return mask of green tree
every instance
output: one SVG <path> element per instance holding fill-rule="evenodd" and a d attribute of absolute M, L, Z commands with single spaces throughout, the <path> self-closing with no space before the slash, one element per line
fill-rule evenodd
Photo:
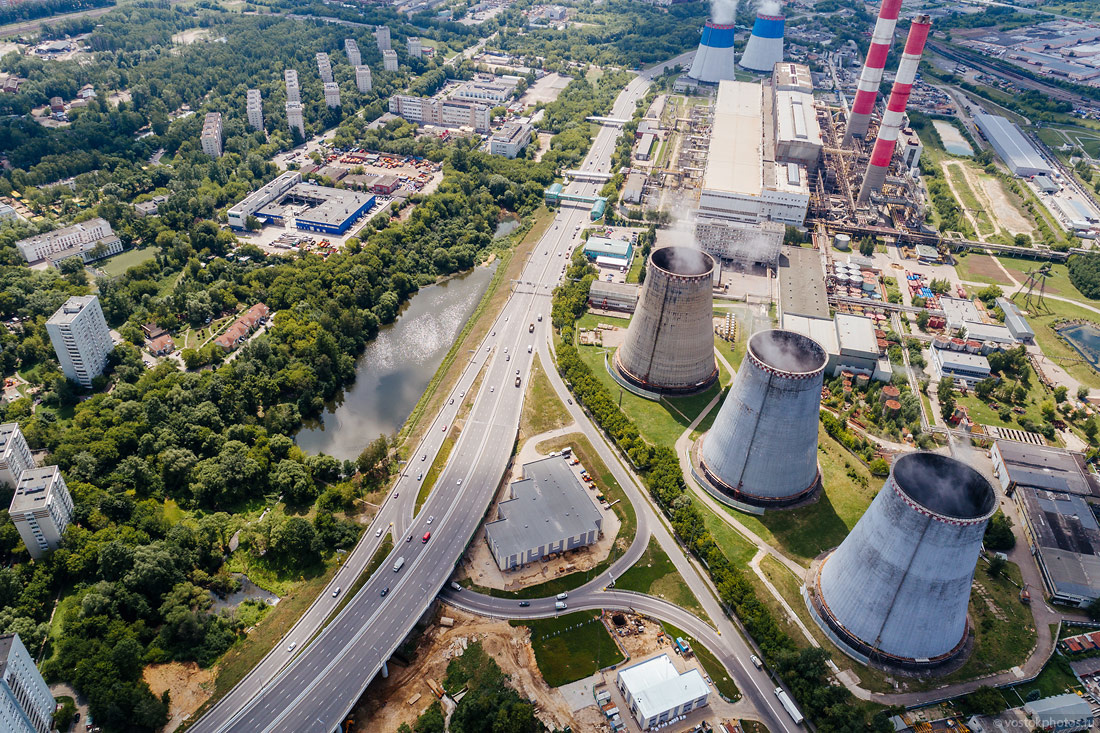
<path fill-rule="evenodd" d="M 1016 539 L 1012 529 L 1012 521 L 1002 512 L 998 510 L 987 527 L 984 538 L 984 543 L 987 550 L 998 552 L 1009 552 L 1015 547 Z"/>

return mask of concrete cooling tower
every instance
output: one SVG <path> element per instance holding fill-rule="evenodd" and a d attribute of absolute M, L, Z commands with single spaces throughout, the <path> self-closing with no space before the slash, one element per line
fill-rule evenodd
<path fill-rule="evenodd" d="M 741 56 L 740 64 L 743 68 L 755 71 L 771 73 L 775 64 L 783 61 L 784 52 L 783 41 L 785 20 L 784 16 L 757 14 L 752 31 Z"/>
<path fill-rule="evenodd" d="M 671 246 L 654 250 L 651 254 L 635 314 L 628 328 L 624 342 L 614 357 L 615 369 L 628 381 L 647 390 L 666 393 L 691 392 L 708 388 L 718 375 L 714 354 L 712 320 L 712 276 L 714 261 L 709 254 L 689 247 Z"/>
<path fill-rule="evenodd" d="M 699 460 L 705 476 L 719 491 L 737 500 L 752 504 L 779 506 L 795 502 L 811 494 L 820 484 L 817 454 L 820 399 L 827 353 L 815 340 L 797 333 L 783 330 L 766 330 L 750 337 L 746 356 L 710 431 L 703 437 L 699 452 Z"/>
<path fill-rule="evenodd" d="M 704 27 L 701 40 L 688 75 L 692 78 L 704 82 L 716 83 L 722 80 L 735 80 L 734 32 L 735 24 L 718 24 L 708 20 Z"/>
<path fill-rule="evenodd" d="M 896 460 L 886 483 L 847 538 L 811 572 L 810 598 L 818 623 L 854 657 L 890 667 L 916 671 L 927 670 L 951 662 L 964 650 L 970 637 L 967 612 L 973 578 L 986 527 L 998 504 L 991 484 L 975 470 L 954 458 L 932 453 L 910 453 Z"/>

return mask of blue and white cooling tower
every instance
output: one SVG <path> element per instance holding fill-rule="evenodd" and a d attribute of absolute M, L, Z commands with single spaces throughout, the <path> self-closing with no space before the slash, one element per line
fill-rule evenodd
<path fill-rule="evenodd" d="M 708 20 L 704 27 L 701 40 L 688 75 L 690 78 L 703 82 L 716 83 L 723 80 L 735 80 L 734 32 L 735 28 L 734 24 L 718 24 Z"/>
<path fill-rule="evenodd" d="M 971 467 L 953 458 L 926 451 L 906 454 L 894 461 L 889 479 L 844 541 L 811 569 L 807 590 L 816 621 L 851 657 L 891 668 L 915 671 L 932 670 L 957 660 L 967 647 L 971 635 L 967 615 L 974 573 L 987 525 L 997 507 L 997 497 L 989 481 Z"/>
<path fill-rule="evenodd" d="M 784 53 L 783 41 L 785 21 L 785 16 L 758 14 L 755 21 L 750 37 L 741 56 L 740 66 L 748 70 L 771 73 L 775 64 L 783 61 Z"/>

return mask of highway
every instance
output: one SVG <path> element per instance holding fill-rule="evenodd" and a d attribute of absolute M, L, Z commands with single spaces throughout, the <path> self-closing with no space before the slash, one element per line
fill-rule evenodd
<path fill-rule="evenodd" d="M 287 636 L 243 681 L 191 728 L 196 731 L 333 731 L 444 585 L 481 522 L 507 466 L 517 431 L 525 386 L 535 349 L 548 356 L 550 292 L 559 280 L 571 249 L 579 243 L 578 228 L 589 220 L 587 208 L 563 207 L 533 252 L 491 332 L 473 354 L 452 396 L 411 458 L 391 498 L 327 590 Z M 633 479 L 611 454 L 610 464 L 638 509 L 638 533 L 628 553 L 611 569 L 611 575 L 622 571 L 644 551 L 651 531 L 666 550 L 719 627 L 717 632 L 672 604 L 641 596 L 598 592 L 611 578 L 598 579 L 582 590 L 571 608 L 596 608 L 611 602 L 675 622 L 706 643 L 722 659 L 772 731 L 796 730 L 771 695 L 772 682 L 746 663 L 750 650 L 729 622 L 698 572 L 689 564 Z M 470 390 L 480 373 L 483 379 L 461 433 L 431 495 L 415 520 L 411 520 L 421 465 L 426 471 L 463 401 L 459 395 Z M 314 641 L 307 643 L 340 600 L 332 591 L 350 587 L 381 542 L 376 528 L 388 529 L 391 521 L 398 534 L 393 552 L 360 591 Z M 593 171 L 607 171 L 619 129 L 601 129 L 582 168 Z M 619 96 L 610 115 L 629 117 L 660 67 L 633 79 Z M 574 182 L 570 192 L 593 194 L 599 184 Z M 506 615 L 513 609 L 489 601 L 485 612 Z M 583 431 L 596 435 L 588 419 L 572 406 Z M 547 371 L 560 394 L 565 390 L 555 369 Z M 548 601 L 532 601 L 531 613 L 545 612 Z M 597 438 L 592 441 L 605 456 L 611 450 Z M 463 602 L 476 603 L 478 596 L 469 592 Z M 404 562 L 399 571 L 393 570 L 398 559 Z M 514 386 L 518 370 L 522 386 Z M 668 63 L 684 63 L 684 56 Z"/>

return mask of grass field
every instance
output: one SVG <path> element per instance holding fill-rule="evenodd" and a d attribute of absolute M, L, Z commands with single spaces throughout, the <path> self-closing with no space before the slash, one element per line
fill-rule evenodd
<path fill-rule="evenodd" d="M 565 406 L 557 396 L 543 368 L 539 355 L 536 352 L 530 376 L 527 385 L 520 425 L 520 440 L 568 425 L 573 421 Z"/>
<path fill-rule="evenodd" d="M 1042 697 L 1049 697 L 1061 694 L 1067 691 L 1079 689 L 1081 685 L 1070 667 L 1068 660 L 1060 653 L 1056 653 L 1050 660 L 1033 682 L 1001 690 L 1007 702 L 1010 706 L 1022 705 L 1033 691 L 1038 691 Z"/>
<path fill-rule="evenodd" d="M 698 502 L 698 507 L 704 518 L 705 526 L 731 562 L 741 568 L 746 568 L 749 562 L 757 551 L 757 547 L 734 529 L 708 507 Z"/>
<path fill-rule="evenodd" d="M 566 614 L 555 618 L 525 621 L 510 621 L 512 626 L 526 626 L 530 631 L 532 645 L 539 670 L 549 687 L 557 687 L 589 676 L 601 669 L 622 662 L 625 658 L 600 620 L 600 613 L 588 611 Z"/>
<path fill-rule="evenodd" d="M 944 170 L 948 179 L 962 206 L 976 223 L 979 235 L 986 237 L 993 235 L 997 230 L 988 213 L 984 209 L 973 192 L 961 168 L 961 164 L 945 164 Z"/>
<path fill-rule="evenodd" d="M 791 558 L 808 567 L 814 557 L 840 543 L 862 515 L 882 483 L 882 479 L 874 479 L 862 463 L 821 430 L 819 434 L 818 460 L 823 474 L 824 492 L 811 504 L 796 508 L 767 512 L 761 516 L 749 515 L 726 506 L 722 507 L 751 530 L 770 543 L 780 548 Z"/>
<path fill-rule="evenodd" d="M 645 552 L 634 565 L 616 580 L 616 589 L 632 590 L 662 598 L 678 605 L 711 623 L 705 611 L 667 555 L 654 538 L 650 538 L 649 544 Z"/>
<path fill-rule="evenodd" d="M 1052 323 L 1060 318 L 1082 319 L 1100 323 L 1100 314 L 1066 302 L 1047 299 L 1045 301 L 1046 311 L 1040 313 L 1033 309 L 1028 315 L 1028 319 L 1036 335 L 1036 341 L 1046 356 L 1060 365 L 1072 376 L 1083 384 L 1093 388 L 1100 388 L 1100 374 L 1088 364 L 1075 361 L 1080 358 L 1079 354 L 1059 337 L 1051 327 Z M 1024 310 L 1023 296 L 1013 299 Z"/>
<path fill-rule="evenodd" d="M 148 247 L 141 249 L 130 249 L 119 254 L 95 263 L 94 267 L 103 271 L 108 277 L 118 277 L 124 274 L 129 268 L 154 259 L 158 251 L 156 247 Z"/>
<path fill-rule="evenodd" d="M 674 639 L 678 637 L 685 639 L 690 645 L 692 651 L 722 696 L 729 701 L 736 701 L 741 697 L 740 692 L 735 683 L 729 676 L 726 669 L 713 653 L 688 633 L 669 623 L 661 623 L 662 627 L 667 635 Z"/>

